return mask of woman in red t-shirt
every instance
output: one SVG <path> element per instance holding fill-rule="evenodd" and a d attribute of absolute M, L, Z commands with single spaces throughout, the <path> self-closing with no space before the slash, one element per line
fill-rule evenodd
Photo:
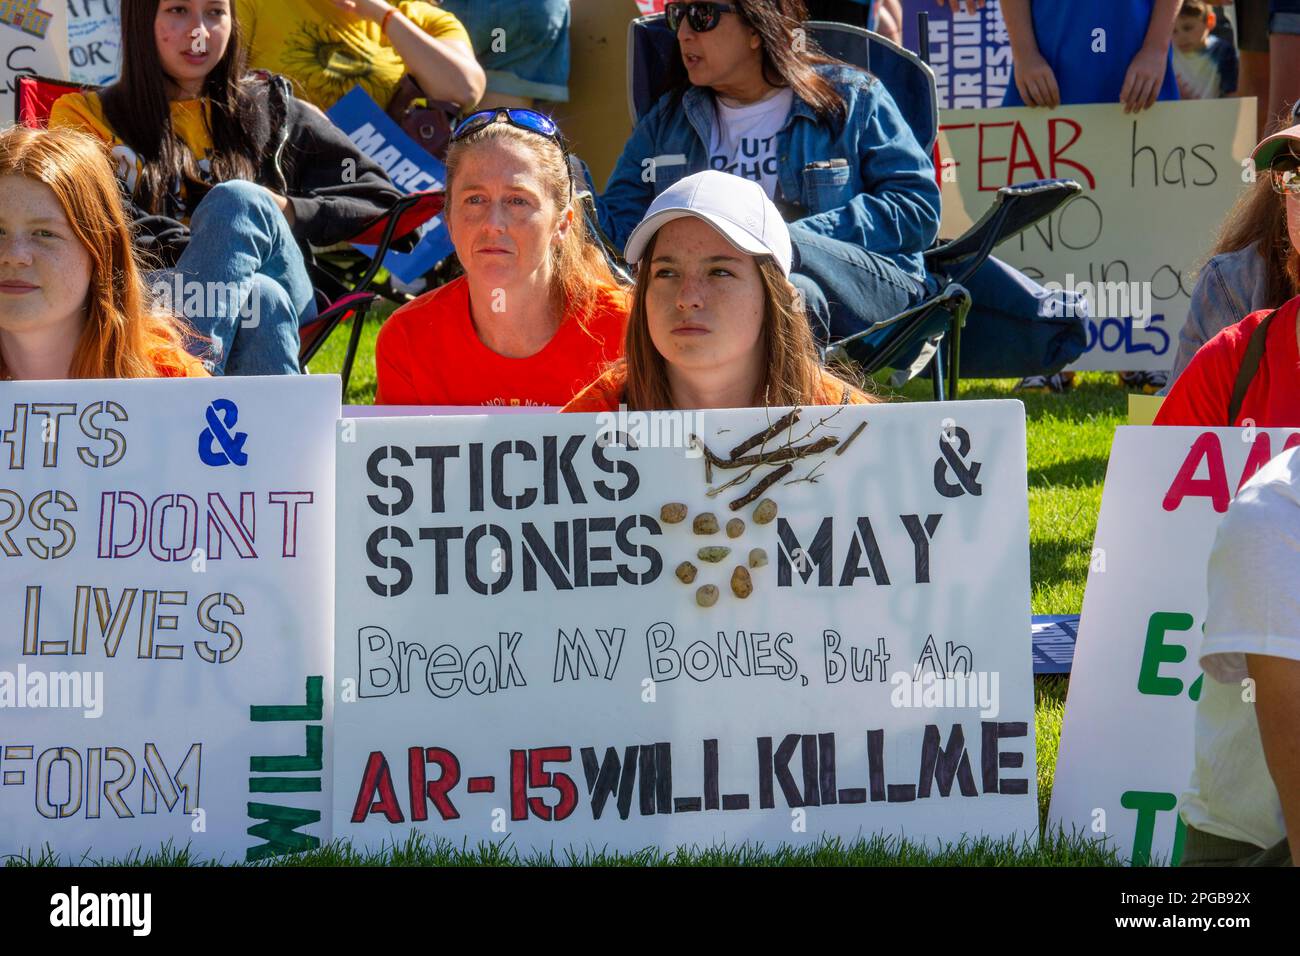
<path fill-rule="evenodd" d="M 466 275 L 399 308 L 381 328 L 376 349 L 377 405 L 564 405 L 608 363 L 621 354 L 628 303 L 600 249 L 587 238 L 574 200 L 567 160 L 553 121 L 531 110 L 501 109 L 474 114 L 458 127 L 448 154 L 446 225 Z"/>
<path fill-rule="evenodd" d="M 1236 426 L 1243 423 L 1261 427 L 1300 426 L 1300 296 L 1284 303 L 1278 310 L 1260 309 L 1220 331 L 1199 348 L 1172 387 L 1153 423 L 1160 425 Z M 1280 239 L 1267 249 L 1262 239 L 1260 253 L 1268 256 L 1269 290 L 1300 288 L 1300 124 L 1263 139 L 1253 153 L 1255 168 L 1269 178 L 1276 206 L 1252 200 L 1243 213 L 1257 220 L 1256 233 L 1264 237 L 1276 231 L 1278 211 L 1284 209 L 1287 241 Z M 1238 233 L 1249 231 L 1247 221 L 1230 223 Z M 1233 396 L 1240 386 L 1245 391 Z"/>
<path fill-rule="evenodd" d="M 182 348 L 185 330 L 179 320 L 151 308 L 107 152 L 94 138 L 75 130 L 37 130 L 19 126 L 0 132 L 0 378 L 7 380 L 46 380 L 107 378 L 202 377 L 208 374 L 200 362 Z"/>
<path fill-rule="evenodd" d="M 562 409 L 566 412 L 610 412 L 622 405 L 634 411 L 871 403 L 878 399 L 822 368 L 809 325 L 789 277 L 793 252 L 788 228 L 759 183 L 718 171 L 707 171 L 684 178 L 657 197 L 627 241 L 627 260 L 640 266 L 627 330 L 626 358 L 614 364 Z"/>

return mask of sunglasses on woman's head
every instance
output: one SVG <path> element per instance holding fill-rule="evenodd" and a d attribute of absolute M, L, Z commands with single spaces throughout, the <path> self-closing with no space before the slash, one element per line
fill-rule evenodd
<path fill-rule="evenodd" d="M 453 132 L 450 142 L 454 143 L 494 123 L 505 122 L 515 127 L 544 137 L 554 142 L 561 149 L 567 173 L 570 152 L 557 124 L 547 115 L 530 109 L 498 107 L 473 113 L 462 121 Z M 569 200 L 573 198 L 573 183 L 571 174 L 566 177 L 569 183 Z"/>
<path fill-rule="evenodd" d="M 1269 173 L 1273 190 L 1277 193 L 1298 199 L 1300 199 L 1300 167 L 1294 159 L 1281 161 L 1269 168 Z"/>
<path fill-rule="evenodd" d="M 476 112 L 467 117 L 457 126 L 451 138 L 453 143 L 493 123 L 504 121 L 518 128 L 552 139 L 565 148 L 557 125 L 549 116 L 530 109 L 500 107 Z"/>
<path fill-rule="evenodd" d="M 693 32 L 699 33 L 711 31 L 718 26 L 724 13 L 740 13 L 735 5 L 721 2 L 670 2 L 665 7 L 666 22 L 673 33 L 677 33 L 684 18 L 689 24 Z"/>

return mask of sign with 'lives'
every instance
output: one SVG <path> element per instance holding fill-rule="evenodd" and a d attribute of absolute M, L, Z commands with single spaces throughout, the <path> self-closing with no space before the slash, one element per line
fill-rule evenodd
<path fill-rule="evenodd" d="M 50 849 L 71 861 L 154 851 L 167 842 L 208 859 L 247 860 L 318 845 L 328 836 L 331 612 L 329 577 L 333 557 L 334 433 L 340 406 L 337 377 L 3 383 L 0 387 L 0 605 L 6 612 L 0 622 L 0 855 Z"/>
<path fill-rule="evenodd" d="M 509 839 L 520 851 L 591 847 L 615 849 L 752 841 L 773 845 L 890 832 L 922 841 L 1033 832 L 1036 818 L 1023 407 L 1010 401 L 729 411 L 724 412 L 345 420 L 339 442 L 334 835 L 374 848 L 414 830 L 472 845 Z"/>

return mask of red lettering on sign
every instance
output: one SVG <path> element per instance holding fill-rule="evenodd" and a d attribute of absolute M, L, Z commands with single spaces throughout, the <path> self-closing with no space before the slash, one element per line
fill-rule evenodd
<path fill-rule="evenodd" d="M 1221 445 L 1217 435 L 1211 431 L 1199 436 L 1193 444 L 1164 498 L 1162 507 L 1167 511 L 1175 511 L 1186 497 L 1209 497 L 1216 512 L 1223 513 L 1227 510 L 1230 497 Z M 1207 463 L 1208 477 L 1199 479 L 1194 477 L 1203 460 Z"/>
<path fill-rule="evenodd" d="M 355 823 L 363 822 L 370 813 L 383 813 L 390 823 L 402 823 L 404 819 L 393 787 L 391 774 L 385 757 L 382 752 L 372 752 L 369 756 L 351 820 Z"/>

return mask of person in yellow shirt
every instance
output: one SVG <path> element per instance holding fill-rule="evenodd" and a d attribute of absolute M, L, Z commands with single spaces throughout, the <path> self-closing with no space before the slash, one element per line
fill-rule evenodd
<path fill-rule="evenodd" d="M 149 257 L 154 296 L 182 315 L 204 341 L 193 346 L 214 374 L 288 374 L 298 372 L 299 326 L 316 315 L 316 303 L 306 263 L 313 247 L 326 247 L 362 233 L 389 210 L 400 195 L 384 173 L 315 107 L 292 96 L 287 78 L 248 75 L 232 0 L 121 0 L 122 75 L 102 91 L 70 94 L 56 101 L 50 115 L 51 128 L 76 127 L 92 134 L 110 150 L 137 251 Z"/>
<path fill-rule="evenodd" d="M 426 1 L 389 3 L 384 0 L 236 0 L 251 67 L 283 74 L 293 79 L 299 96 L 326 110 L 354 87 L 360 84 L 381 108 L 387 109 L 404 75 L 410 74 L 428 100 L 440 100 L 468 109 L 482 97 L 487 78 L 475 58 L 468 33 L 455 16 Z"/>

